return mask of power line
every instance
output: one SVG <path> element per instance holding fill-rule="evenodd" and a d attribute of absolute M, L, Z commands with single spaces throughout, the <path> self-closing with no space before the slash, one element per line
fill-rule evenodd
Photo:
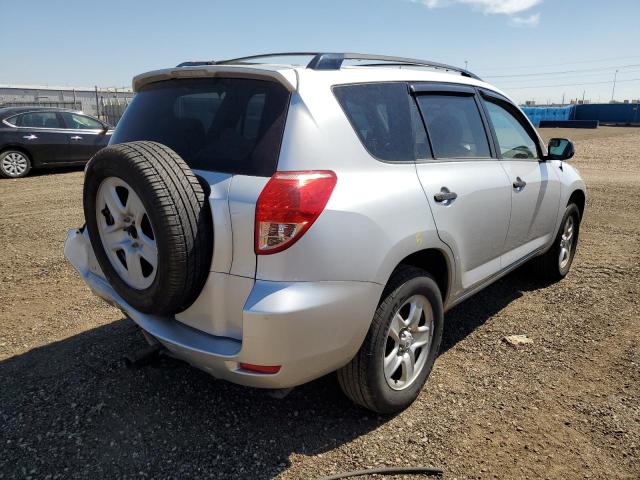
<path fill-rule="evenodd" d="M 527 65 L 512 67 L 505 67 L 485 69 L 479 69 L 477 70 L 487 72 L 498 71 L 524 69 L 544 68 L 546 67 L 561 66 L 579 64 L 591 63 L 595 63 L 614 60 L 618 60 L 632 58 L 640 58 L 640 55 L 631 55 L 633 56 L 610 57 L 606 58 L 586 60 L 572 61 L 568 61 L 560 63 L 556 63 L 540 65 Z"/>
<path fill-rule="evenodd" d="M 532 88 L 543 88 L 562 87 L 579 86 L 590 85 L 607 84 L 611 84 L 611 81 L 601 81 L 597 82 L 574 83 L 566 84 L 543 85 L 527 86 L 521 86 L 501 87 L 502 89 L 507 90 L 529 89 Z M 628 82 L 640 81 L 640 78 L 632 78 L 634 79 L 617 80 L 617 83 Z"/>
<path fill-rule="evenodd" d="M 624 65 L 584 69 L 571 70 L 551 72 L 528 73 L 522 74 L 504 75 L 484 76 L 484 78 L 504 78 L 527 77 L 536 76 L 553 75 L 557 75 L 575 73 L 588 72 L 608 70 L 613 70 L 634 67 L 640 67 L 640 64 L 627 64 L 629 65 Z"/>
<path fill-rule="evenodd" d="M 563 75 L 562 78 L 554 78 L 548 80 L 565 81 L 570 81 L 573 77 L 577 80 L 581 80 L 587 77 L 597 77 L 592 79 L 595 81 L 598 77 L 605 77 L 610 78 L 616 70 L 610 71 L 588 73 L 578 73 Z M 542 79 L 534 78 L 508 78 L 510 79 L 504 78 L 496 79 L 493 83 L 508 82 L 534 82 L 539 81 Z M 630 74 L 636 74 L 640 72 L 640 68 L 624 69 L 619 73 Z M 524 83 L 523 86 L 528 85 Z"/>

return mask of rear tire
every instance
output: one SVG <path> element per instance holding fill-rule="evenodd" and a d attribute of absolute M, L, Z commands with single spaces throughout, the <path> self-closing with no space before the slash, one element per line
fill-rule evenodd
<path fill-rule="evenodd" d="M 578 242 L 580 225 L 580 212 L 577 206 L 573 203 L 568 205 L 563 216 L 558 233 L 551 248 L 544 254 L 532 260 L 531 265 L 536 276 L 541 280 L 551 283 L 556 282 L 562 279 L 568 274 L 575 255 Z"/>
<path fill-rule="evenodd" d="M 384 291 L 367 335 L 359 351 L 350 363 L 337 372 L 339 384 L 344 392 L 353 402 L 370 410 L 384 414 L 394 413 L 405 409 L 416 399 L 432 369 L 441 341 L 443 326 L 443 309 L 441 293 L 435 281 L 426 271 L 410 266 L 399 266 Z M 417 311 L 422 305 L 422 313 L 410 314 Z M 406 367 L 413 358 L 413 367 Z"/>
<path fill-rule="evenodd" d="M 84 211 L 89 235 L 96 258 L 109 283 L 126 302 L 139 311 L 161 315 L 172 315 L 189 307 L 201 292 L 209 272 L 213 245 L 213 228 L 208 199 L 197 178 L 183 160 L 171 149 L 156 142 L 140 141 L 109 146 L 99 151 L 89 162 L 86 169 L 84 189 Z"/>
<path fill-rule="evenodd" d="M 0 177 L 7 178 L 21 178 L 28 175 L 32 167 L 31 159 L 29 157 L 25 152 L 18 150 L 6 150 L 0 154 Z"/>

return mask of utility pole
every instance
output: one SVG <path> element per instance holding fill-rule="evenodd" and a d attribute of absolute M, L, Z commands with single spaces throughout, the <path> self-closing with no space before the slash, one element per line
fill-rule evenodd
<path fill-rule="evenodd" d="M 565 103 L 565 94 L 563 91 L 562 101 L 562 105 L 566 104 Z"/>
<path fill-rule="evenodd" d="M 614 100 L 614 96 L 615 90 L 616 82 L 618 70 L 615 70 L 613 83 L 612 92 L 611 102 L 612 104 Z"/>

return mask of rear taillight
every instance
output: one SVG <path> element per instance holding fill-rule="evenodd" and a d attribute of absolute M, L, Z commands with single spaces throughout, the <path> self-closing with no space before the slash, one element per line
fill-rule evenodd
<path fill-rule="evenodd" d="M 322 212 L 328 201 L 337 181 L 335 173 L 331 171 L 300 171 L 296 172 L 276 172 L 268 182 L 259 196 L 256 207 L 255 234 L 255 254 L 272 254 L 286 249 L 298 240 L 309 228 Z"/>

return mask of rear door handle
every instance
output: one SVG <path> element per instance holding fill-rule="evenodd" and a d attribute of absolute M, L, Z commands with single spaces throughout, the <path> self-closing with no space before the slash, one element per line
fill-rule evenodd
<path fill-rule="evenodd" d="M 449 203 L 456 199 L 458 195 L 454 192 L 451 192 L 444 188 L 443 187 L 442 191 L 434 195 L 434 199 L 436 202 L 443 203 Z"/>
<path fill-rule="evenodd" d="M 80 136 L 73 136 L 69 138 L 72 140 L 80 140 L 83 138 Z"/>
<path fill-rule="evenodd" d="M 521 190 L 526 186 L 526 182 L 519 177 L 518 178 L 517 176 L 516 181 L 513 182 L 513 188 L 517 190 Z"/>
<path fill-rule="evenodd" d="M 34 140 L 38 138 L 36 135 L 32 134 L 24 136 L 23 137 L 24 139 L 29 140 Z"/>

